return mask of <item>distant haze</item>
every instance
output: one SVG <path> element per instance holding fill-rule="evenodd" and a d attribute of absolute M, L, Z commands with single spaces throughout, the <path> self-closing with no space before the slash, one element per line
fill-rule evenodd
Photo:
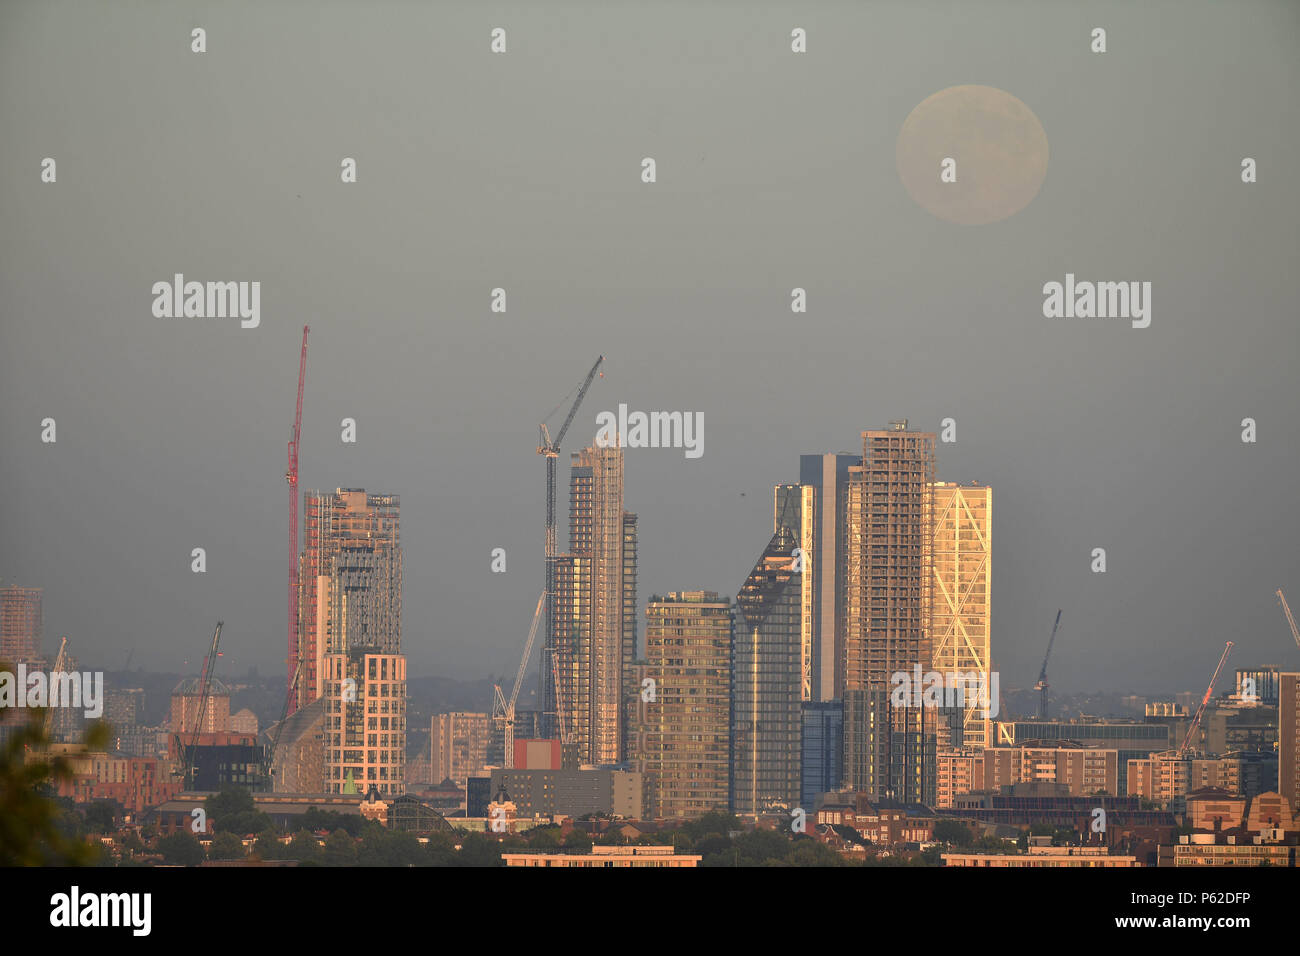
<path fill-rule="evenodd" d="M 698 588 L 736 593 L 771 534 L 772 484 L 797 480 L 799 454 L 861 450 L 860 432 L 902 417 L 931 432 L 955 417 L 958 442 L 938 445 L 938 477 L 993 486 L 993 655 L 1004 689 L 1033 684 L 1057 608 L 1065 609 L 1050 671 L 1053 689 L 1202 690 L 1227 639 L 1237 642 L 1228 666 L 1300 663 L 1273 590 L 1291 588 L 1299 605 L 1300 333 L 1297 310 L 1300 7 L 1289 2 L 575 4 L 369 3 L 96 4 L 26 0 L 0 7 L 0 579 L 43 588 L 47 649 L 65 633 L 84 665 L 196 670 L 218 617 L 224 620 L 222 669 L 284 670 L 288 557 L 285 469 L 302 325 L 311 324 L 302 445 L 301 488 L 357 487 L 400 496 L 405 569 L 403 647 L 414 675 L 513 674 L 543 582 L 544 476 L 536 425 L 606 355 L 560 458 L 560 547 L 566 546 L 568 455 L 593 439 L 600 411 L 669 409 L 704 415 L 703 457 L 668 449 L 628 450 L 625 506 L 639 515 L 639 595 Z M 931 94 L 967 83 L 1002 89 L 1032 109 L 1050 141 L 1050 167 L 1036 197 L 1007 220 L 958 226 L 927 213 L 900 182 L 896 149 L 904 120 Z M 1042 285 L 1070 273 L 1082 280 L 1152 282 L 1152 322 L 1044 318 Z M 242 330 L 238 319 L 155 318 L 150 287 L 178 273 L 197 281 L 260 281 L 260 326 Z M 508 29 L 508 54 L 488 52 L 494 26 Z M 1106 27 L 1109 52 L 1091 54 L 1089 32 Z M 789 52 L 794 26 L 808 30 L 808 53 Z M 790 313 L 792 288 L 807 289 L 808 313 Z M 193 27 L 207 29 L 207 53 L 189 52 Z M 342 158 L 357 159 L 357 183 L 340 183 Z M 1240 182 L 1245 156 L 1258 160 L 1259 182 Z M 57 159 L 57 183 L 40 182 L 42 158 Z M 507 289 L 508 312 L 489 311 L 494 287 Z M 345 417 L 357 419 L 357 444 L 339 441 Z M 1240 441 L 1244 417 L 1257 419 L 1258 443 Z M 657 160 L 657 183 L 641 183 L 642 158 Z M 190 572 L 194 547 L 207 549 L 207 573 Z M 495 547 L 507 549 L 507 573 L 489 571 Z M 1090 572 L 1095 547 L 1107 549 L 1107 573 Z M 40 442 L 45 417 L 57 420 L 57 443 Z"/>

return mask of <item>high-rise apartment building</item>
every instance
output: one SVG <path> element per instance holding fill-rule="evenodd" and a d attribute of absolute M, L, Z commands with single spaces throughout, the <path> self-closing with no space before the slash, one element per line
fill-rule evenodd
<path fill-rule="evenodd" d="M 800 805 L 801 788 L 802 618 L 803 596 L 801 574 L 795 568 L 798 539 L 790 529 L 780 524 L 739 592 L 732 649 L 731 790 L 733 813 L 749 817 L 778 812 L 787 813 Z"/>
<path fill-rule="evenodd" d="M 385 797 L 405 794 L 406 688 L 406 659 L 403 655 L 387 653 L 374 646 L 352 645 L 342 652 L 325 654 L 323 662 L 325 709 L 325 793 L 368 793 L 372 787 Z"/>
<path fill-rule="evenodd" d="M 364 489 L 339 489 L 332 493 L 305 492 L 304 550 L 300 564 L 298 707 L 324 697 L 324 792 L 365 794 L 373 785 L 383 796 L 405 793 L 406 662 L 401 653 L 401 607 L 403 564 L 399 528 L 400 503 L 397 496 L 367 494 Z"/>
<path fill-rule="evenodd" d="M 930 668 L 929 624 L 933 578 L 934 434 L 907 430 L 907 421 L 896 421 L 886 430 L 863 432 L 862 464 L 850 467 L 846 495 L 844 629 L 845 785 L 872 797 L 933 804 L 935 798 L 936 742 L 932 708 L 891 705 L 892 675 Z"/>
<path fill-rule="evenodd" d="M 19 663 L 33 664 L 41 659 L 40 647 L 43 627 L 42 604 L 42 589 L 13 586 L 0 587 L 0 661 L 14 667 Z"/>
<path fill-rule="evenodd" d="M 1300 808 L 1300 673 L 1286 672 L 1278 675 L 1279 718 L 1278 751 L 1278 792 L 1287 799 L 1292 807 Z"/>
<path fill-rule="evenodd" d="M 688 819 L 729 808 L 731 665 L 733 620 L 730 600 L 710 591 L 690 591 L 650 597 L 647 607 L 646 640 L 646 675 L 655 682 L 645 709 L 645 772 L 651 778 L 646 787 L 653 794 L 655 818 Z"/>
<path fill-rule="evenodd" d="M 546 709 L 555 713 L 562 730 L 576 743 L 580 762 L 595 765 L 617 763 L 623 759 L 627 713 L 627 672 L 635 659 L 636 627 L 627 614 L 635 612 L 636 517 L 623 510 L 624 453 L 620 447 L 588 448 L 572 455 L 570 486 L 570 552 L 556 557 L 555 644 L 543 657 L 543 685 Z M 554 659 L 553 675 L 546 671 Z M 558 674 L 558 684 L 549 678 Z"/>
<path fill-rule="evenodd" d="M 634 667 L 639 652 L 638 631 L 637 570 L 637 514 L 624 511 L 623 516 L 623 599 L 622 696 L 624 711 L 621 727 L 620 754 L 623 760 L 627 760 L 631 752 L 630 747 L 631 726 L 635 718 L 640 685 L 635 676 Z"/>
<path fill-rule="evenodd" d="M 363 489 L 339 489 L 332 493 L 304 492 L 304 548 L 300 562 L 299 641 L 298 659 L 300 668 L 293 710 L 322 695 L 323 659 L 326 654 L 343 654 L 355 646 L 373 647 L 386 654 L 401 653 L 401 598 L 403 569 L 399 533 L 399 497 L 367 494 Z"/>
<path fill-rule="evenodd" d="M 469 777 L 481 773 L 486 765 L 490 730 L 490 719 L 487 713 L 452 712 L 434 715 L 431 720 L 430 747 L 431 781 L 436 785 L 449 778 L 462 788 Z"/>
<path fill-rule="evenodd" d="M 932 669 L 946 676 L 960 674 L 970 678 L 978 675 L 984 688 L 990 688 L 991 530 L 991 487 L 976 484 L 964 485 L 938 481 L 933 490 L 934 523 L 930 633 Z M 953 718 L 962 725 L 962 738 L 958 746 L 981 748 L 992 746 L 990 712 L 997 704 L 990 699 L 988 708 L 969 703 Z"/>

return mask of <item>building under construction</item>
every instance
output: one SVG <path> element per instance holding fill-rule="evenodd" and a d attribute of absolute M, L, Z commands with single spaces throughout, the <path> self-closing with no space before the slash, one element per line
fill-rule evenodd
<path fill-rule="evenodd" d="M 13 667 L 20 663 L 33 664 L 42 660 L 40 648 L 43 624 L 42 605 L 42 589 L 16 586 L 0 587 L 0 661 Z"/>
<path fill-rule="evenodd" d="M 636 651 L 635 588 L 636 518 L 623 510 L 624 453 L 621 448 L 588 448 L 572 455 L 570 490 L 570 551 L 556 558 L 554 670 L 557 682 L 557 730 L 577 745 L 579 760 L 585 764 L 612 764 L 624 759 L 627 681 Z"/>
<path fill-rule="evenodd" d="M 304 546 L 300 562 L 299 589 L 298 663 L 301 671 L 291 712 L 323 695 L 323 656 L 344 653 L 354 646 L 369 646 L 389 654 L 401 653 L 401 596 L 403 571 L 399 532 L 399 497 L 367 494 L 363 489 L 339 489 L 331 493 L 308 491 L 303 494 L 304 518 Z"/>

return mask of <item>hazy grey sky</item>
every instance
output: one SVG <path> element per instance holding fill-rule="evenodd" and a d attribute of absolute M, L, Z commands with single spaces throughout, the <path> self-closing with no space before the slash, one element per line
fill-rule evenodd
<path fill-rule="evenodd" d="M 535 452 L 537 423 L 604 353 L 606 375 L 593 386 L 561 458 L 561 546 L 567 538 L 567 457 L 595 432 L 595 413 L 618 406 L 703 412 L 704 457 L 668 450 L 628 451 L 625 506 L 640 515 L 640 594 L 699 588 L 735 593 L 771 534 L 771 484 L 797 479 L 799 454 L 861 449 L 859 432 L 901 417 L 930 430 L 954 416 L 959 442 L 938 445 L 939 477 L 994 486 L 993 654 L 1005 688 L 1033 682 L 1057 607 L 1065 609 L 1051 671 L 1054 688 L 1202 689 L 1227 638 L 1237 642 L 1230 665 L 1300 663 L 1273 591 L 1290 586 L 1299 605 L 1300 343 L 1297 308 L 1300 6 L 1293 3 L 286 3 L 85 3 L 45 0 L 0 6 L 0 578 L 45 589 L 46 646 L 63 634 L 87 665 L 174 668 L 199 659 L 220 616 L 227 668 L 284 669 L 287 560 L 285 461 L 302 324 L 312 325 L 302 441 L 303 488 L 359 487 L 402 496 L 405 649 L 413 674 L 513 673 L 542 584 L 544 465 Z M 908 197 L 894 164 L 901 124 L 925 97 L 959 83 L 1006 89 L 1037 114 L 1051 147 L 1043 189 L 1023 211 L 999 224 L 960 227 L 937 219 Z M 234 319 L 155 319 L 150 286 L 179 272 L 189 279 L 261 281 L 261 327 L 244 331 Z M 1153 322 L 1044 319 L 1042 286 L 1071 272 L 1081 279 L 1151 281 Z M 489 53 L 490 29 L 508 30 L 508 54 Z M 792 287 L 808 289 L 808 314 L 790 314 Z M 358 419 L 358 444 L 340 443 L 340 419 Z M 357 158 L 358 183 L 340 183 L 341 158 Z M 208 573 L 190 573 L 191 548 L 207 548 Z M 808 53 L 790 53 L 791 28 L 808 30 Z M 489 572 L 491 548 L 507 549 L 508 573 Z M 488 311 L 495 286 L 507 288 L 508 313 Z M 644 156 L 657 159 L 658 183 L 639 181 Z M 1258 160 L 1258 183 L 1240 182 L 1244 156 Z M 1107 549 L 1108 573 L 1090 572 L 1092 548 Z M 42 418 L 57 419 L 57 444 L 41 444 Z M 190 52 L 192 27 L 207 29 L 207 53 Z M 1107 53 L 1089 52 L 1094 26 L 1107 29 Z M 56 158 L 57 184 L 41 183 L 42 158 Z M 1258 443 L 1239 440 L 1246 416 L 1258 420 Z"/>

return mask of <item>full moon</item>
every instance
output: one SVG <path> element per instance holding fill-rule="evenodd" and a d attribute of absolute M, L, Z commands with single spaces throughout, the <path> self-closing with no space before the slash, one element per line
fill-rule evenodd
<path fill-rule="evenodd" d="M 980 225 L 1001 221 L 1021 211 L 1038 194 L 1047 173 L 1049 141 L 1036 115 L 1016 97 L 1000 89 L 972 84 L 946 88 L 928 97 L 909 114 L 900 131 L 896 153 L 899 176 L 908 193 L 922 207 L 942 220 L 963 225 Z"/>

